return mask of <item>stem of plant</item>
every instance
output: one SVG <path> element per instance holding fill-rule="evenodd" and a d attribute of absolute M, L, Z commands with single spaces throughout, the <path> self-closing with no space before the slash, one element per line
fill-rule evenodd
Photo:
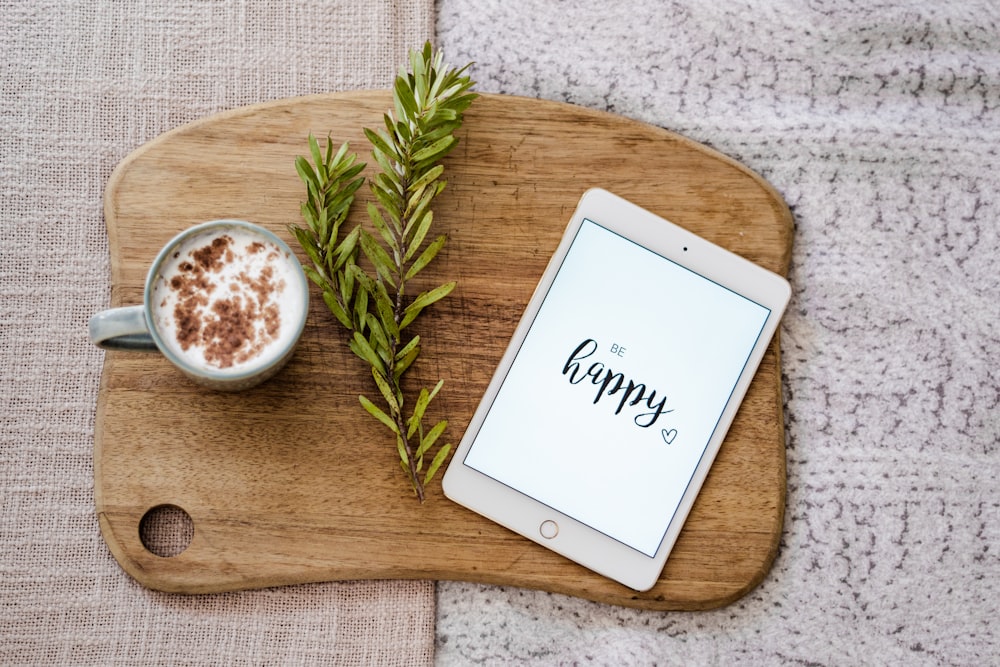
<path fill-rule="evenodd" d="M 396 355 L 400 347 L 400 341 L 398 337 L 389 335 L 389 343 L 390 347 L 389 360 L 387 366 L 387 379 L 391 384 L 392 390 L 399 399 L 399 410 L 392 410 L 392 417 L 398 429 L 407 458 L 410 478 L 419 502 L 423 503 L 425 498 L 423 484 L 418 471 L 416 453 L 410 444 L 408 434 L 409 428 L 403 413 L 402 389 L 395 372 L 396 362 Z M 406 269 L 405 262 L 400 261 L 397 268 L 396 281 L 397 286 L 394 302 L 393 315 L 397 328 L 402 321 L 404 310 L 405 282 Z M 405 257 L 408 250 L 405 235 L 393 230 L 393 234 L 396 238 L 400 251 L 400 257 Z M 409 179 L 404 176 L 403 185 L 403 193 L 409 188 Z M 407 223 L 405 216 L 401 222 L 401 227 L 405 230 Z"/>

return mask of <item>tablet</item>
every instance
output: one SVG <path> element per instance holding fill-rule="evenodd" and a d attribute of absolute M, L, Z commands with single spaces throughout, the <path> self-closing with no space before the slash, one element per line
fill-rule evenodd
<path fill-rule="evenodd" d="M 594 189 L 584 193 L 442 480 L 448 498 L 578 563 L 635 590 L 645 591 L 654 585 L 779 322 L 791 294 L 787 280 L 606 191 Z"/>

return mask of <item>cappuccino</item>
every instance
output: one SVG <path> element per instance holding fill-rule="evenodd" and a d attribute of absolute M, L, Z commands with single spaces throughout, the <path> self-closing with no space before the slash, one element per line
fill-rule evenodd
<path fill-rule="evenodd" d="M 275 363 L 290 353 L 300 335 L 307 301 L 307 287 L 298 264 L 291 252 L 249 228 L 233 226 L 213 228 L 186 238 L 163 258 L 154 281 L 149 286 L 151 323 L 162 343 L 187 366 L 227 374 L 244 374 Z"/>

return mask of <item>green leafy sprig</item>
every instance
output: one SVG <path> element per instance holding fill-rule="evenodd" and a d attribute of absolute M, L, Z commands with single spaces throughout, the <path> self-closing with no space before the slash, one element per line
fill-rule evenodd
<path fill-rule="evenodd" d="M 365 167 L 345 142 L 336 152 L 329 137 L 324 152 L 313 135 L 308 138 L 312 163 L 300 155 L 294 166 L 309 192 L 300 210 L 307 227 L 288 226 L 313 263 L 305 272 L 322 290 L 324 301 L 333 315 L 350 333 L 349 349 L 370 365 L 372 376 L 382 400 L 381 406 L 362 394 L 359 399 L 365 410 L 394 433 L 401 466 L 421 503 L 425 498 L 424 489 L 449 454 L 451 444 L 440 445 L 434 455 L 430 455 L 448 424 L 444 419 L 427 429 L 423 423 L 426 410 L 443 385 L 442 379 L 431 390 L 421 388 L 407 416 L 407 404 L 401 386 L 402 375 L 420 355 L 420 335 L 409 335 L 408 329 L 424 309 L 448 295 L 455 287 L 453 280 L 411 297 L 407 289 L 409 281 L 429 265 L 447 242 L 444 234 L 428 240 L 433 218 L 432 201 L 444 188 L 442 159 L 459 142 L 454 134 L 463 122 L 463 113 L 478 95 L 469 92 L 474 82 L 460 69 L 445 69 L 442 56 L 427 43 L 421 51 L 410 52 L 410 72 L 401 71 L 393 87 L 393 109 L 384 115 L 384 130 L 363 129 L 372 147 L 372 155 L 380 170 L 369 184 L 375 200 L 366 206 L 376 235 L 358 225 L 344 235 L 341 230 L 364 178 L 361 174 Z M 363 253 L 373 272 L 367 272 L 357 262 Z"/>

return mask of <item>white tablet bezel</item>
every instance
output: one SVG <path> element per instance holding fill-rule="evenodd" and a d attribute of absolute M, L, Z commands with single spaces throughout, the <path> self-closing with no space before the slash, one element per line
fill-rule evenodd
<path fill-rule="evenodd" d="M 607 191 L 593 188 L 584 193 L 549 264 L 545 270 L 442 481 L 446 497 L 586 567 L 640 592 L 654 586 L 761 360 L 775 332 L 791 294 L 787 280 Z M 469 452 L 574 239 L 586 218 L 769 309 L 770 313 L 714 431 L 684 493 L 655 555 L 650 557 L 463 464 Z M 557 523 L 558 535 L 543 538 L 540 526 L 548 520 Z"/>

